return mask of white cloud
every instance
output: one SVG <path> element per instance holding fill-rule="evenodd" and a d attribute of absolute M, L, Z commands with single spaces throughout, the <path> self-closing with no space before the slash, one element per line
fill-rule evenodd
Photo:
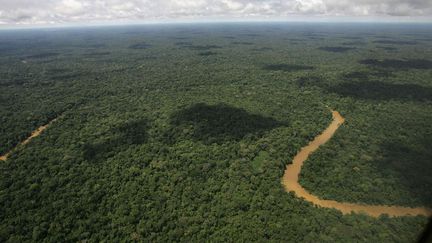
<path fill-rule="evenodd" d="M 298 4 L 297 10 L 301 13 L 321 14 L 326 13 L 326 6 L 323 0 L 297 0 L 297 4 Z"/>
<path fill-rule="evenodd" d="M 222 0 L 221 2 L 223 3 L 228 10 L 233 11 L 237 11 L 244 8 L 244 4 L 236 1 L 228 0 Z"/>
<path fill-rule="evenodd" d="M 22 0 L 0 0 L 0 25 L 38 24 L 43 23 L 77 23 L 81 22 L 126 20 L 135 21 L 148 21 L 160 19 L 174 20 L 179 19 L 209 19 L 250 18 L 272 18 L 281 19 L 299 16 L 306 18 L 310 16 L 322 16 L 326 17 L 339 16 L 372 16 L 376 17 L 405 16 L 415 17 L 422 16 L 428 19 L 432 19 L 432 0 L 426 0 L 155 0 Z"/>

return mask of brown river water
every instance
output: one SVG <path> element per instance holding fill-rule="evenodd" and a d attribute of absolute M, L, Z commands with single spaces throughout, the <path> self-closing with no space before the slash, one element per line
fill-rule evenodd
<path fill-rule="evenodd" d="M 339 201 L 321 199 L 305 190 L 299 183 L 298 180 L 302 165 L 307 160 L 308 156 L 329 140 L 343 123 L 344 119 L 337 111 L 333 111 L 333 121 L 325 130 L 306 146 L 302 148 L 298 154 L 294 158 L 291 164 L 287 165 L 284 175 L 282 179 L 282 183 L 287 191 L 293 191 L 297 196 L 318 206 L 328 208 L 334 208 L 340 211 L 344 214 L 348 214 L 352 212 L 359 213 L 364 213 L 373 217 L 377 217 L 383 214 L 387 214 L 390 216 L 402 216 L 415 215 L 432 216 L 432 210 L 425 207 L 417 207 L 413 208 L 409 207 L 378 205 L 366 205 L 362 204 L 338 202 Z M 10 151 L 0 157 L 0 160 L 6 161 L 10 155 L 18 146 L 25 145 L 38 136 L 54 122 L 58 119 L 57 118 L 42 126 L 37 129 L 27 138 Z"/>
<path fill-rule="evenodd" d="M 282 179 L 282 183 L 287 191 L 293 191 L 299 197 L 320 207 L 337 209 L 344 214 L 348 214 L 352 212 L 357 213 L 363 213 L 374 217 L 378 217 L 383 214 L 387 214 L 392 217 L 401 216 L 413 216 L 417 215 L 432 216 L 432 211 L 430 208 L 422 207 L 414 207 L 416 208 L 397 206 L 375 205 L 369 205 L 353 203 L 337 202 L 339 201 L 321 199 L 307 191 L 307 190 L 300 185 L 298 180 L 302 165 L 306 161 L 310 154 L 317 150 L 322 145 L 326 143 L 334 134 L 339 127 L 343 124 L 345 119 L 336 111 L 332 111 L 333 117 L 333 121 L 325 130 L 306 146 L 302 148 L 298 154 L 294 158 L 291 164 L 287 165 L 284 175 Z"/>

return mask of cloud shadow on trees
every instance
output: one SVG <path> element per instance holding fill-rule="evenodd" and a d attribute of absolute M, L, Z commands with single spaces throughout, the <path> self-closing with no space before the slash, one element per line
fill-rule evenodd
<path fill-rule="evenodd" d="M 210 51 L 204 51 L 206 52 L 202 52 L 198 53 L 198 55 L 203 56 L 209 56 L 216 55 L 219 53 Z"/>
<path fill-rule="evenodd" d="M 309 87 L 315 87 L 324 88 L 328 86 L 325 79 L 321 76 L 309 75 L 307 76 L 299 77 L 296 81 L 298 87 L 302 88 Z"/>
<path fill-rule="evenodd" d="M 44 53 L 40 53 L 26 56 L 26 58 L 33 59 L 40 59 L 56 57 L 60 55 L 60 53 L 54 52 L 42 52 Z"/>
<path fill-rule="evenodd" d="M 344 79 L 353 80 L 357 80 L 367 81 L 371 79 L 372 78 L 390 78 L 395 76 L 394 73 L 388 70 L 386 70 L 380 69 L 380 70 L 360 71 L 356 71 L 347 73 L 342 75 L 342 76 Z"/>
<path fill-rule="evenodd" d="M 235 42 L 231 42 L 231 44 L 236 45 L 253 45 L 255 44 L 251 42 L 241 41 L 233 41 Z"/>
<path fill-rule="evenodd" d="M 84 158 L 88 160 L 98 161 L 106 159 L 113 156 L 120 151 L 127 149 L 131 145 L 136 145 L 143 144 L 147 141 L 148 137 L 149 122 L 145 118 L 140 120 L 128 121 L 128 122 L 115 126 L 108 131 L 110 135 L 108 139 L 102 142 L 85 144 L 84 147 Z"/>
<path fill-rule="evenodd" d="M 350 47 L 336 47 L 330 46 L 326 46 L 324 47 L 320 47 L 317 49 L 324 51 L 338 53 L 342 53 L 347 52 L 353 50 L 357 49 L 356 48 Z"/>
<path fill-rule="evenodd" d="M 373 43 L 382 44 L 399 45 L 414 45 L 418 43 L 415 41 L 410 41 L 394 40 L 376 40 L 374 41 L 373 42 Z"/>
<path fill-rule="evenodd" d="M 419 143 L 412 145 L 407 145 L 400 141 L 390 141 L 381 145 L 382 155 L 381 159 L 376 163 L 378 170 L 384 174 L 383 177 L 390 176 L 397 178 L 401 186 L 408 188 L 409 192 L 412 196 L 420 201 L 423 205 L 431 207 L 432 205 L 432 190 L 429 189 L 432 187 L 432 179 L 430 175 L 432 172 L 432 138 L 424 136 L 423 138 L 418 138 Z"/>
<path fill-rule="evenodd" d="M 279 71 L 292 72 L 306 70 L 310 70 L 314 69 L 314 67 L 305 65 L 291 64 L 268 64 L 263 67 L 264 70 L 271 71 Z"/>
<path fill-rule="evenodd" d="M 130 49 L 138 50 L 143 49 L 147 49 L 151 47 L 153 45 L 148 44 L 143 42 L 144 43 L 139 43 L 133 44 L 128 47 Z"/>
<path fill-rule="evenodd" d="M 252 51 L 259 52 L 271 51 L 275 49 L 267 47 L 262 47 L 260 48 L 255 48 L 251 49 Z"/>
<path fill-rule="evenodd" d="M 331 93 L 335 93 L 344 96 L 352 97 L 357 99 L 372 100 L 393 100 L 416 101 L 420 102 L 432 100 L 432 88 L 414 84 L 401 84 L 389 83 L 377 80 L 373 80 L 370 78 L 388 78 L 393 76 L 393 74 L 384 70 L 377 70 L 379 71 L 368 72 L 358 71 L 347 73 L 341 76 L 347 81 L 338 84 L 332 85 L 327 82 L 324 77 L 318 76 L 307 76 L 301 77 L 296 80 L 297 86 L 300 88 L 316 87 Z"/>
<path fill-rule="evenodd" d="M 356 81 L 352 82 L 346 82 L 327 88 L 329 92 L 337 93 L 344 96 L 348 96 L 361 99 L 380 100 L 387 100 L 396 99 L 400 100 L 421 101 L 428 101 L 432 100 L 432 88 L 430 88 L 414 84 L 392 84 L 379 81 Z"/>
<path fill-rule="evenodd" d="M 264 132 L 273 129 L 277 127 L 286 125 L 286 123 L 280 122 L 272 118 L 256 114 L 252 114 L 243 109 L 234 107 L 224 104 L 210 105 L 202 103 L 198 103 L 174 113 L 170 118 L 171 130 L 174 134 L 182 134 L 207 144 L 215 143 L 219 144 L 230 141 L 238 141 L 248 135 L 260 136 Z"/>
<path fill-rule="evenodd" d="M 379 68 L 396 69 L 400 70 L 417 69 L 432 69 L 432 61 L 431 61 L 424 59 L 407 59 L 407 60 L 389 59 L 379 60 L 375 59 L 365 59 L 358 62 L 362 64 L 370 66 L 375 68 Z"/>
<path fill-rule="evenodd" d="M 111 54 L 111 52 L 90 52 L 88 53 L 84 53 L 83 56 L 89 58 L 96 58 L 94 57 L 98 58 L 97 57 L 107 56 Z"/>
<path fill-rule="evenodd" d="M 388 51 L 397 51 L 398 49 L 399 48 L 387 46 L 377 46 L 377 48 Z"/>
<path fill-rule="evenodd" d="M 202 51 L 206 51 L 214 49 L 221 49 L 222 47 L 223 46 L 213 45 L 184 45 L 180 47 L 183 48 L 187 48 L 193 50 Z"/>
<path fill-rule="evenodd" d="M 346 41 L 348 42 L 343 42 L 342 45 L 347 46 L 362 46 L 367 45 L 367 42 L 361 41 Z"/>
<path fill-rule="evenodd" d="M 192 46 L 193 45 L 192 42 L 186 41 L 178 41 L 180 42 L 175 42 L 174 45 L 179 46 Z"/>

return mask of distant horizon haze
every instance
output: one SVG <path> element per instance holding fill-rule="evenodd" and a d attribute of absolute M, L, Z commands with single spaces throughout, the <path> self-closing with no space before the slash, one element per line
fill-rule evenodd
<path fill-rule="evenodd" d="M 38 1 L 18 0 L 0 0 L 0 29 L 8 28 L 66 26 L 111 25 L 138 24 L 183 23 L 232 22 L 354 22 L 432 23 L 432 0 L 382 0 L 378 1 L 362 0 L 257 0 L 167 0 L 152 1 L 144 0 L 109 0 L 101 1 L 79 0 L 42 0 Z"/>
<path fill-rule="evenodd" d="M 412 20 L 380 19 L 356 19 L 328 18 L 316 19 L 309 19 L 311 20 L 301 19 L 266 19 L 268 20 L 260 19 L 244 19 L 210 20 L 176 20 L 154 21 L 103 21 L 84 23 L 67 23 L 45 24 L 39 24 L 1 25 L 0 23 L 0 30 L 29 29 L 46 29 L 69 28 L 115 27 L 128 26 L 164 26 L 177 25 L 181 26 L 194 25 L 227 25 L 246 24 L 250 25 L 255 24 L 259 25 L 274 24 L 278 24 L 297 25 L 301 24 L 310 25 L 316 24 L 337 25 L 350 25 L 348 24 L 359 25 L 375 24 L 382 25 L 418 25 L 422 26 L 427 25 L 432 25 L 432 21 L 424 20 Z"/>

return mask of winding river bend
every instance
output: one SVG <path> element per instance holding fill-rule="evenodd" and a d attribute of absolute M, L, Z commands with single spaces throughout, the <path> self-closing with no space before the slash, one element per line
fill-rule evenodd
<path fill-rule="evenodd" d="M 344 214 L 348 214 L 352 212 L 357 213 L 364 213 L 374 217 L 378 217 L 383 214 L 387 214 L 390 216 L 405 216 L 414 215 L 432 216 L 432 209 L 424 207 L 417 207 L 413 208 L 409 207 L 378 205 L 368 205 L 352 203 L 347 203 L 330 200 L 321 199 L 309 192 L 299 184 L 298 180 L 302 165 L 306 161 L 310 154 L 317 150 L 320 146 L 324 144 L 333 136 L 336 131 L 344 122 L 344 118 L 336 111 L 332 111 L 333 117 L 333 121 L 325 130 L 306 146 L 302 148 L 298 154 L 294 158 L 291 164 L 287 165 L 285 172 L 282 179 L 282 183 L 287 191 L 293 191 L 297 196 L 318 206 L 326 208 L 334 208 L 340 211 Z M 0 160 L 6 161 L 12 152 L 15 151 L 18 146 L 25 145 L 38 136 L 59 118 L 56 118 L 32 132 L 30 136 L 4 155 L 0 156 Z"/>
<path fill-rule="evenodd" d="M 299 176 L 303 163 L 306 161 L 310 154 L 317 150 L 320 146 L 326 143 L 334 134 L 339 127 L 343 124 L 345 119 L 336 111 L 332 111 L 333 117 L 333 121 L 325 130 L 306 146 L 302 148 L 294 158 L 291 164 L 287 165 L 284 175 L 282 179 L 282 183 L 287 191 L 293 191 L 299 197 L 320 207 L 337 209 L 344 214 L 348 214 L 352 212 L 357 213 L 364 213 L 374 217 L 378 217 L 383 214 L 387 214 L 392 217 L 401 216 L 413 216 L 417 215 L 432 216 L 432 211 L 430 208 L 422 207 L 414 207 L 416 208 L 397 206 L 375 205 L 370 205 L 351 203 L 340 202 L 332 200 L 327 200 L 321 199 L 309 192 L 298 183 Z"/>
<path fill-rule="evenodd" d="M 45 130 L 54 122 L 59 118 L 55 118 L 48 123 L 42 126 L 41 126 L 32 132 L 30 136 L 16 146 L 8 152 L 5 154 L 0 156 L 0 160 L 5 161 L 6 161 L 8 157 L 12 154 L 13 150 L 14 152 L 18 146 L 26 145 L 28 143 L 34 138 L 38 136 Z"/>

